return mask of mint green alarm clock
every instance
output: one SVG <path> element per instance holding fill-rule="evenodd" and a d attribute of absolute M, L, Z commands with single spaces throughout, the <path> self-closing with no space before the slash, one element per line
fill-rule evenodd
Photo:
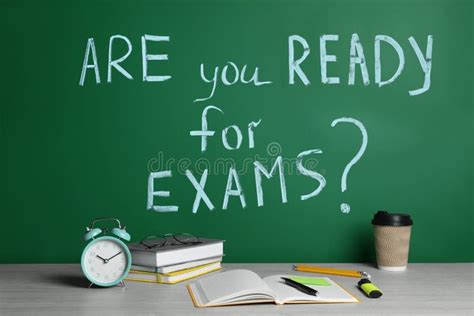
<path fill-rule="evenodd" d="M 123 281 L 128 274 L 131 266 L 131 254 L 126 244 L 121 240 L 130 241 L 130 235 L 121 225 L 119 220 L 111 217 L 94 219 L 86 230 L 84 237 L 84 241 L 89 241 L 82 253 L 81 260 L 81 267 L 84 274 L 91 283 L 89 286 L 95 285 L 103 287 L 110 287 L 118 284 L 125 285 Z M 113 236 L 98 236 L 104 233 L 102 229 L 95 227 L 96 222 L 106 220 L 114 221 L 118 223 L 118 227 L 113 228 L 111 232 Z"/>

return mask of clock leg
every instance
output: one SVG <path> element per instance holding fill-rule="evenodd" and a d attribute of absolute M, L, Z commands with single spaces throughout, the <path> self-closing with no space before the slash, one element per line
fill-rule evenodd
<path fill-rule="evenodd" d="M 123 281 L 122 280 L 119 284 L 123 287 L 125 287 L 125 282 Z"/>
<path fill-rule="evenodd" d="M 93 285 L 93 283 L 91 282 L 88 287 L 89 288 L 91 288 Z"/>

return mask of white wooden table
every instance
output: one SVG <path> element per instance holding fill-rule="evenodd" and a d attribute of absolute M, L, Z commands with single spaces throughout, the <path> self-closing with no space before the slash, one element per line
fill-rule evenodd
<path fill-rule="evenodd" d="M 361 300 L 359 304 L 327 304 L 279 305 L 267 304 L 212 308 L 194 308 L 185 286 L 188 282 L 172 285 L 162 285 L 132 282 L 127 282 L 126 288 L 118 287 L 105 289 L 99 288 L 87 288 L 88 284 L 77 264 L 32 264 L 16 265 L 8 264 L 0 265 L 0 315 L 118 315 L 284 315 L 308 315 L 312 314 L 331 315 L 474 315 L 474 263 L 464 263 L 462 264 L 410 264 L 407 272 L 393 273 L 379 271 L 372 266 L 364 264 L 326 264 L 329 266 L 367 271 L 372 277 L 374 283 L 383 291 L 384 295 L 378 299 L 367 299 L 355 286 L 357 279 L 345 277 L 330 276 Z M 239 268 L 250 269 L 262 276 L 287 273 L 309 275 L 291 271 L 291 264 L 224 264 L 224 271 Z"/>

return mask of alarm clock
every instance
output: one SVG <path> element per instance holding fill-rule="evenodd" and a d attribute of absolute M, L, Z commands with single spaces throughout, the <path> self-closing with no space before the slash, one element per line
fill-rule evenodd
<path fill-rule="evenodd" d="M 81 267 L 83 272 L 87 279 L 91 282 L 89 286 L 95 285 L 103 287 L 110 287 L 118 284 L 125 285 L 123 281 L 128 274 L 131 266 L 131 254 L 126 244 L 121 240 L 130 241 L 130 235 L 120 223 L 119 219 L 106 217 L 107 218 L 95 218 L 86 229 L 84 240 L 89 241 L 82 253 L 81 260 Z M 98 227 L 94 227 L 97 222 L 106 220 L 116 222 L 118 226 L 111 230 L 111 236 L 105 236 L 105 231 Z"/>

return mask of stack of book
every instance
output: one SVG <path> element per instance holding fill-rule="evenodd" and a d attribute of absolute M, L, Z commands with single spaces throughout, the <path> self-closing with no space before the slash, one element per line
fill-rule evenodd
<path fill-rule="evenodd" d="M 132 267 L 126 280 L 133 281 L 173 284 L 221 269 L 221 264 L 223 253 L 223 240 L 200 238 L 200 243 L 194 244 L 168 244 L 161 246 L 152 247 L 137 243 L 129 245 L 130 251 L 132 255 Z"/>

